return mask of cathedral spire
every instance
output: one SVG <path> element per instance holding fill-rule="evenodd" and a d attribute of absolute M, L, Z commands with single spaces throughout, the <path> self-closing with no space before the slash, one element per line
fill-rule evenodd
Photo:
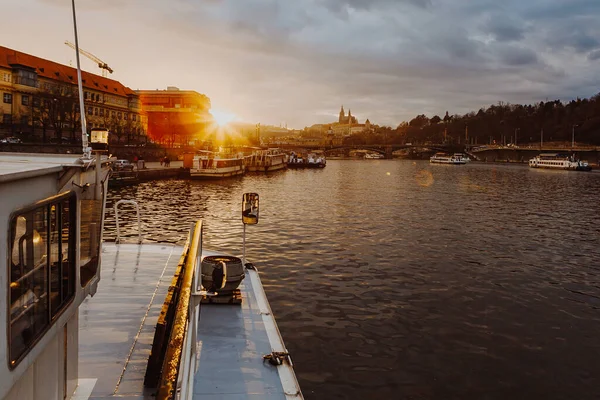
<path fill-rule="evenodd" d="M 345 114 L 344 109 L 342 104 L 339 116 L 339 122 L 341 125 L 345 119 Z"/>

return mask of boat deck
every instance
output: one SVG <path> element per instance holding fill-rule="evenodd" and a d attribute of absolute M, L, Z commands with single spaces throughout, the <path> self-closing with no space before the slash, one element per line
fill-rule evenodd
<path fill-rule="evenodd" d="M 155 390 L 144 389 L 143 382 L 147 360 L 151 349 L 155 325 L 169 286 L 183 249 L 179 246 L 150 244 L 140 245 L 103 243 L 101 279 L 97 293 L 93 298 L 89 298 L 80 306 L 79 361 L 79 386 L 74 399 L 78 400 L 115 398 L 126 399 L 154 399 Z M 240 288 L 243 300 L 241 305 L 201 304 L 197 344 L 199 358 L 194 380 L 194 399 L 210 400 L 225 399 L 271 399 L 302 398 L 292 367 L 286 364 L 277 367 L 263 361 L 262 355 L 285 350 L 256 271 L 249 271 Z"/>

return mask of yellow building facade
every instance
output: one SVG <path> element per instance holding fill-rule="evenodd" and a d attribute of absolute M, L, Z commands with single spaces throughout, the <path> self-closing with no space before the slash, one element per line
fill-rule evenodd
<path fill-rule="evenodd" d="M 0 136 L 17 136 L 24 141 L 35 142 L 55 141 L 62 142 L 80 142 L 81 133 L 77 79 L 77 69 L 4 47 L 0 46 Z M 139 141 L 146 136 L 148 125 L 147 116 L 143 111 L 139 95 L 129 88 L 117 81 L 82 71 L 82 80 L 87 128 L 102 127 L 110 130 L 113 141 L 124 142 Z"/>

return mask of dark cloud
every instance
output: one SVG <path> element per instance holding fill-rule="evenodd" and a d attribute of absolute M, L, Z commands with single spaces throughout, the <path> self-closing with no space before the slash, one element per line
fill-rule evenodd
<path fill-rule="evenodd" d="M 518 22 L 509 17 L 504 14 L 494 14 L 489 17 L 485 24 L 483 29 L 494 37 L 495 40 L 503 42 L 510 41 L 518 41 L 523 39 L 526 29 L 523 22 Z"/>
<path fill-rule="evenodd" d="M 600 30 L 596 25 L 596 21 L 591 21 L 587 20 L 570 21 L 561 25 L 556 26 L 548 32 L 546 40 L 550 48 L 555 49 L 569 48 L 579 53 L 586 53 L 600 47 L 600 43 L 598 39 L 600 36 Z"/>
<path fill-rule="evenodd" d="M 591 52 L 587 56 L 590 61 L 594 61 L 600 59 L 600 50 L 596 50 Z"/>
<path fill-rule="evenodd" d="M 432 6 L 432 0 L 326 0 L 322 2 L 329 10 L 338 12 L 347 10 L 349 8 L 360 10 L 371 10 L 395 8 L 401 7 L 405 5 L 413 6 L 424 9 Z"/>
<path fill-rule="evenodd" d="M 498 52 L 499 58 L 501 62 L 509 66 L 523 66 L 535 64 L 539 64 L 539 60 L 537 54 L 532 50 L 524 47 L 516 46 L 498 46 Z"/>
<path fill-rule="evenodd" d="M 167 2 L 160 0 L 78 0 L 78 8 L 90 14 L 100 8 L 115 15 L 101 14 L 112 22 L 109 34 L 127 38 L 126 44 L 97 42 L 106 47 L 88 49 L 128 66 L 143 62 L 143 73 L 119 77 L 124 83 L 136 87 L 157 87 L 158 81 L 207 93 L 216 103 L 220 101 L 248 119 L 274 123 L 287 122 L 296 127 L 335 120 L 341 102 L 362 120 L 369 118 L 376 123 L 395 125 L 418 114 L 462 113 L 502 101 L 516 103 L 585 95 L 597 77 L 592 63 L 600 58 L 600 0 L 371 0 L 174 0 Z M 71 3 L 61 0 L 36 0 L 46 7 Z"/>

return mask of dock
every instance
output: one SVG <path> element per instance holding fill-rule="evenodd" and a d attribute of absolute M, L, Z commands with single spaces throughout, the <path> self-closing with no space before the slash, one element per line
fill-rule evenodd
<path fill-rule="evenodd" d="M 114 172 L 109 182 L 111 186 L 120 186 L 148 181 L 181 178 L 189 178 L 189 171 L 183 168 L 183 161 L 171 161 L 169 168 L 163 165 L 159 162 L 145 162 L 144 168 L 139 169 L 136 167 L 133 172 L 135 176 L 135 178 L 128 176 L 120 176 L 118 171 Z"/>

